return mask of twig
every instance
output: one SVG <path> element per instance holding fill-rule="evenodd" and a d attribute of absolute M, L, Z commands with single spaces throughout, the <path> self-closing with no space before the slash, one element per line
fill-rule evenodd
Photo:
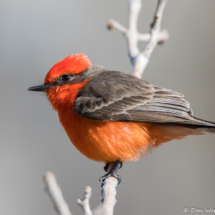
<path fill-rule="evenodd" d="M 140 52 L 138 46 L 138 37 L 137 26 L 138 18 L 142 5 L 141 0 L 130 0 L 129 3 L 129 15 L 128 30 L 127 39 L 129 56 L 131 60 L 131 62 L 134 66 L 134 69 L 137 61 L 137 57 L 139 56 Z"/>
<path fill-rule="evenodd" d="M 81 199 L 77 199 L 77 203 L 80 205 L 85 215 L 92 215 L 92 212 L 90 208 L 89 200 L 92 194 L 92 190 L 91 187 L 87 186 L 85 189 L 85 191 L 84 196 L 82 200 Z"/>
<path fill-rule="evenodd" d="M 139 13 L 142 7 L 141 0 L 129 0 L 129 19 L 128 30 L 116 21 L 110 20 L 108 24 L 108 29 L 117 29 L 126 36 L 127 40 L 128 48 L 128 52 L 131 62 L 133 66 L 133 75 L 137 77 L 141 78 L 144 71 L 149 61 L 152 52 L 157 44 L 161 44 L 169 38 L 169 33 L 165 30 L 160 31 L 160 27 L 163 11 L 167 0 L 158 0 L 158 3 L 153 21 L 150 32 L 146 34 L 142 34 L 137 31 L 137 24 Z M 144 51 L 141 53 L 138 47 L 138 41 L 143 41 L 148 42 Z"/>
<path fill-rule="evenodd" d="M 158 0 L 158 3 L 154 17 L 153 22 L 151 25 L 151 37 L 148 44 L 147 45 L 143 53 L 142 54 L 145 59 L 144 62 L 143 72 L 147 65 L 151 55 L 153 51 L 157 44 L 158 38 L 160 31 L 161 26 L 160 28 L 163 13 L 167 0 Z M 134 75 L 138 76 L 142 76 L 141 70 L 139 73 L 140 73 L 139 75 L 137 70 L 135 75 L 134 73 Z"/>
<path fill-rule="evenodd" d="M 134 73 L 133 71 L 134 76 L 141 78 L 144 71 L 149 61 L 151 55 L 153 51 L 156 46 L 158 41 L 158 37 L 160 32 L 160 27 L 163 11 L 166 4 L 167 0 L 158 0 L 158 3 L 154 17 L 153 22 L 151 25 L 151 36 L 149 41 L 145 48 L 144 52 L 137 56 L 136 60 L 136 64 L 134 66 Z"/>
<path fill-rule="evenodd" d="M 109 30 L 113 30 L 115 29 L 122 33 L 123 35 L 127 37 L 128 29 L 120 24 L 120 23 L 112 19 L 108 21 L 107 27 Z M 158 39 L 158 43 L 161 43 L 167 40 L 168 38 L 169 40 L 169 34 L 167 30 L 163 30 L 159 32 Z M 151 34 L 149 33 L 145 33 L 145 34 L 137 32 L 138 36 L 138 41 L 144 42 L 148 42 L 150 40 L 151 36 Z"/>
<path fill-rule="evenodd" d="M 58 184 L 57 183 L 56 179 L 53 173 L 49 172 L 47 172 L 44 177 L 45 187 L 45 189 L 50 197 L 56 211 L 58 215 L 72 215 L 72 213 L 70 211 L 68 206 L 63 197 L 62 192 Z"/>

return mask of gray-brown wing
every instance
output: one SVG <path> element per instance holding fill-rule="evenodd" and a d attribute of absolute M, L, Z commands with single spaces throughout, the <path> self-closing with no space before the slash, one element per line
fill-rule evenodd
<path fill-rule="evenodd" d="M 197 125 L 201 125 L 206 126 L 211 124 L 197 119 L 192 116 L 192 111 L 188 102 L 184 99 L 182 94 L 166 89 L 154 86 L 129 74 L 104 70 L 104 71 L 92 77 L 90 81 L 79 93 L 74 103 L 74 112 L 82 116 L 93 120 L 104 121 L 120 121 L 143 122 L 166 123 L 180 124 Z"/>

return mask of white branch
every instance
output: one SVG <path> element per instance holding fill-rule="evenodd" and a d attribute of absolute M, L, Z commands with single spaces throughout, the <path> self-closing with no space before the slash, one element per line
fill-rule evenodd
<path fill-rule="evenodd" d="M 140 52 L 138 48 L 138 40 L 137 23 L 139 14 L 142 7 L 142 5 L 141 0 L 130 0 L 129 3 L 129 12 L 128 29 L 127 39 L 128 45 L 128 50 L 131 61 L 134 66 L 135 64 L 136 58 L 139 54 Z"/>
<path fill-rule="evenodd" d="M 142 34 L 137 31 L 137 24 L 138 18 L 142 5 L 140 0 L 129 0 L 129 20 L 128 29 L 127 29 L 116 21 L 111 19 L 108 24 L 108 29 L 116 29 L 126 36 L 127 40 L 128 48 L 128 52 L 131 62 L 133 66 L 133 75 L 137 77 L 141 78 L 144 71 L 149 61 L 149 59 L 153 51 L 157 44 L 161 44 L 169 38 L 169 33 L 165 30 L 160 31 L 160 27 L 163 11 L 167 0 L 158 0 L 158 3 L 153 21 L 151 28 L 150 33 Z M 143 53 L 140 52 L 138 46 L 139 41 L 149 42 L 148 43 Z"/>
<path fill-rule="evenodd" d="M 154 17 L 153 23 L 151 25 L 151 36 L 150 40 L 145 49 L 144 53 L 143 53 L 145 57 L 150 58 L 151 54 L 155 47 L 157 43 L 160 31 L 161 26 L 160 28 L 163 13 L 165 5 L 166 5 L 167 0 L 158 0 L 158 4 Z"/>
<path fill-rule="evenodd" d="M 114 207 L 116 203 L 116 197 L 115 199 L 116 193 L 116 187 L 118 183 L 117 179 L 113 177 L 110 177 L 105 180 L 102 190 L 103 201 L 104 215 L 112 215 L 113 213 Z"/>
<path fill-rule="evenodd" d="M 87 186 L 85 189 L 85 191 L 84 196 L 82 200 L 81 199 L 77 199 L 77 203 L 80 205 L 85 215 L 92 215 L 92 212 L 90 208 L 89 200 L 92 194 L 92 190 L 91 187 Z"/>
<path fill-rule="evenodd" d="M 168 39 L 169 39 L 169 34 L 167 30 L 163 30 L 159 32 L 157 41 L 158 45 L 160 43 L 162 43 Z M 146 34 L 142 34 L 138 33 L 138 37 L 139 41 L 146 42 L 148 42 L 150 40 L 151 36 L 151 34 L 147 33 Z"/>
<path fill-rule="evenodd" d="M 109 21 L 107 25 L 107 28 L 110 30 L 116 29 L 117 30 L 123 34 L 124 35 L 126 35 L 128 31 L 128 29 L 123 26 L 118 22 L 112 19 L 110 20 Z"/>
<path fill-rule="evenodd" d="M 110 177 L 105 180 L 105 181 L 102 188 L 102 194 L 103 200 L 102 198 L 103 204 L 103 214 L 106 215 L 113 215 L 114 207 L 116 203 L 116 197 L 115 199 L 116 193 L 116 187 L 118 184 L 118 180 L 114 177 Z M 109 166 L 108 171 L 109 173 L 112 168 L 114 164 L 115 163 L 111 163 Z M 115 172 L 116 175 L 120 166 L 120 164 L 118 164 L 114 172 Z"/>
<path fill-rule="evenodd" d="M 115 29 L 122 33 L 123 35 L 127 37 L 128 29 L 120 24 L 120 23 L 112 19 L 110 20 L 109 21 L 107 27 L 110 31 L 111 30 Z M 169 39 L 169 34 L 167 30 L 163 30 L 159 32 L 158 41 L 158 43 L 162 43 L 167 40 Z M 138 41 L 144 42 L 148 42 L 150 39 L 151 38 L 151 34 L 149 33 L 142 34 L 142 33 L 137 32 L 138 34 Z"/>
<path fill-rule="evenodd" d="M 137 56 L 136 58 L 136 62 L 135 62 L 133 75 L 137 77 L 141 78 L 143 73 L 145 69 L 148 64 L 150 57 L 159 40 L 160 28 L 160 26 L 162 18 L 163 11 L 166 4 L 167 0 L 158 0 L 158 3 L 154 17 L 153 23 L 151 25 L 151 36 L 149 41 L 143 53 L 142 54 Z"/>
<path fill-rule="evenodd" d="M 57 183 L 56 179 L 53 173 L 49 172 L 47 172 L 44 177 L 45 187 L 45 189 L 49 195 L 56 211 L 58 215 L 72 215 L 72 214 L 69 210 L 69 208 L 63 197 L 62 192 L 58 184 Z"/>

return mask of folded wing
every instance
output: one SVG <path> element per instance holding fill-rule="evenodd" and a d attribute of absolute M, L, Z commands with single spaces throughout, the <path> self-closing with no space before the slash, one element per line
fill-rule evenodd
<path fill-rule="evenodd" d="M 129 74 L 118 72 L 104 70 L 104 71 L 94 75 L 88 83 L 79 93 L 74 103 L 74 112 L 82 116 L 93 120 L 104 121 L 120 121 L 143 122 L 187 125 L 205 127 L 215 127 L 215 124 L 195 118 L 194 117 L 189 103 L 185 100 L 183 95 L 168 89 L 154 86 Z"/>

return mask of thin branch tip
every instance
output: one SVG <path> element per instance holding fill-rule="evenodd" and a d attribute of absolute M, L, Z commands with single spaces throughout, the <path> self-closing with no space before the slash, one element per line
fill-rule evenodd
<path fill-rule="evenodd" d="M 77 202 L 78 204 L 82 209 L 85 215 L 92 215 L 92 210 L 91 212 L 89 201 L 92 194 L 92 188 L 89 186 L 88 185 L 85 189 L 83 199 L 77 199 Z"/>
<path fill-rule="evenodd" d="M 109 30 L 113 30 L 115 27 L 114 26 L 114 22 L 113 21 L 115 20 L 109 20 L 107 26 L 108 31 Z"/>
<path fill-rule="evenodd" d="M 43 177 L 45 185 L 45 190 L 48 194 L 58 215 L 72 215 L 72 214 L 69 209 L 68 205 L 64 199 L 62 192 L 59 185 L 58 185 L 55 177 L 53 173 L 49 172 L 46 172 Z"/>

